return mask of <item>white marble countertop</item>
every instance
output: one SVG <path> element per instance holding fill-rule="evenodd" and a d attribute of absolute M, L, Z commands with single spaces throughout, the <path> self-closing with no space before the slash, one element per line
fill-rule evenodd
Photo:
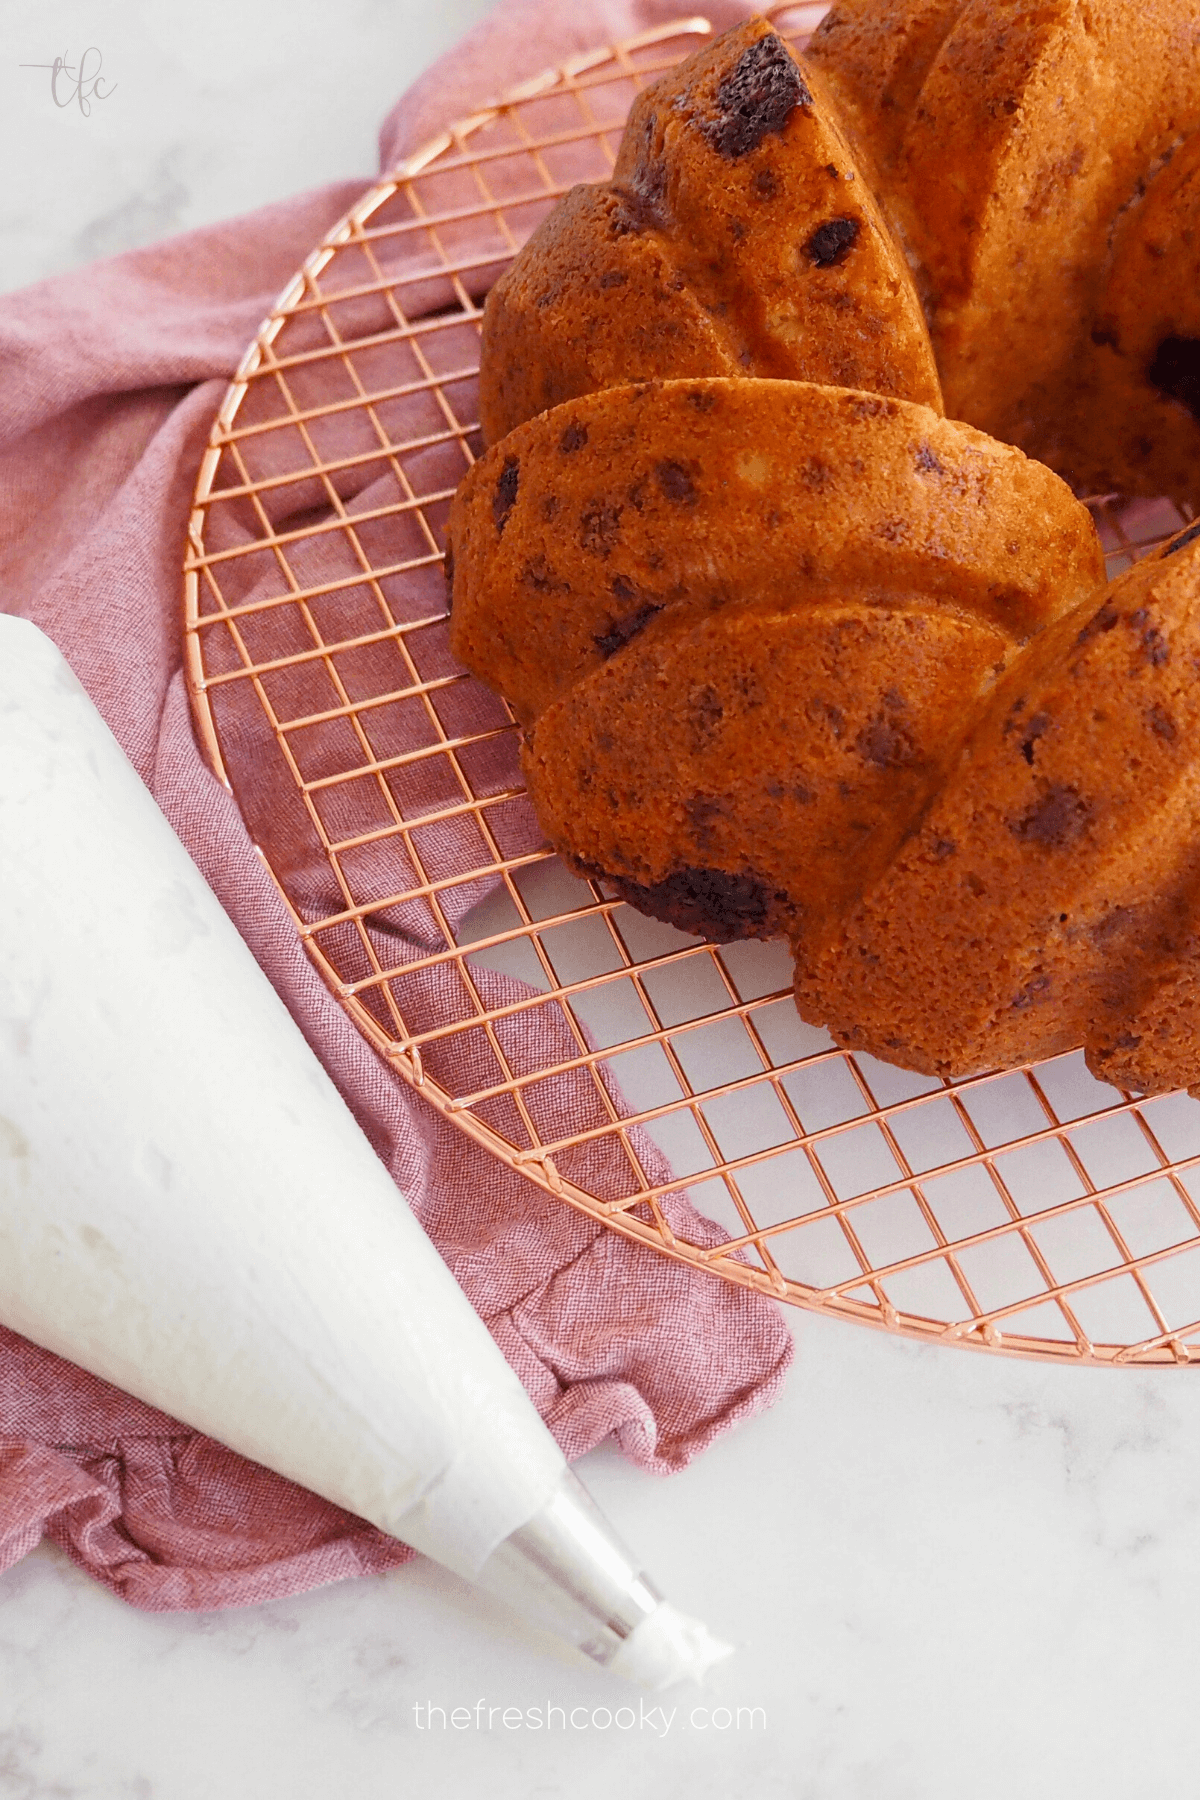
<path fill-rule="evenodd" d="M 580 1471 L 672 1598 L 742 1646 L 704 1694 L 683 1689 L 656 1705 L 559 1655 L 427 1563 L 250 1610 L 206 1615 L 141 1616 L 100 1590 L 46 1545 L 0 1578 L 0 1797 L 12 1800 L 315 1800 L 488 1792 L 496 1796 L 789 1796 L 789 1800 L 1136 1799 L 1163 1789 L 1191 1793 L 1197 1752 L 1190 1646 L 1200 1584 L 1200 1381 L 1194 1371 L 1071 1370 L 918 1345 L 796 1313 L 799 1356 L 783 1401 L 668 1482 L 641 1475 L 608 1450 L 591 1455 Z M 486 8 L 487 0 L 354 0 L 337 10 L 279 0 L 209 0 L 202 17 L 180 0 L 6 0 L 0 136 L 9 177 L 0 225 L 7 287 L 335 178 L 373 172 L 375 127 L 396 91 Z M 112 92 L 88 117 L 51 102 L 48 71 L 23 67 L 96 45 Z M 443 1726 L 430 1707 L 471 1712 L 468 1727 Z M 293 104 L 319 84 L 320 106 Z"/>
<path fill-rule="evenodd" d="M 45 1546 L 0 1578 L 0 1793 L 10 1800 L 324 1800 L 333 1792 L 364 1800 L 486 1791 L 504 1800 L 740 1796 L 786 1800 L 1137 1800 L 1161 1791 L 1192 1792 L 1197 1743 L 1191 1657 L 1200 1580 L 1200 1386 L 1191 1373 L 1063 1369 L 900 1342 L 862 1328 L 797 1315 L 799 1359 L 775 1411 L 729 1435 L 681 1476 L 655 1481 L 601 1450 L 579 1465 L 585 1480 L 673 1598 L 742 1646 L 704 1690 L 678 1689 L 662 1702 L 673 1715 L 606 1725 L 606 1710 L 640 1703 L 636 1692 L 524 1635 L 488 1604 L 427 1563 L 249 1610 L 205 1615 L 139 1615 Z M 471 1711 L 467 1729 L 448 1724 L 454 1707 Z M 520 1709 L 524 1722 L 504 1727 L 502 1708 Z"/>

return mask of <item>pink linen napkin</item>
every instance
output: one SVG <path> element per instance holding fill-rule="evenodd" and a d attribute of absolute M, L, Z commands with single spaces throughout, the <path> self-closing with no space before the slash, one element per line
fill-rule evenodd
<path fill-rule="evenodd" d="M 575 1458 L 610 1434 L 639 1465 L 662 1473 L 680 1467 L 722 1431 L 771 1402 L 790 1360 L 790 1339 L 773 1304 L 636 1247 L 537 1192 L 425 1105 L 369 1048 L 315 975 L 232 801 L 204 764 L 192 732 L 181 667 L 180 569 L 189 499 L 213 416 L 242 351 L 296 267 L 367 184 L 348 181 L 0 298 L 0 609 L 29 617 L 57 642 L 246 940 L 567 1453 Z M 372 1528 L 0 1327 L 0 1569 L 18 1560 L 46 1534 L 120 1596 L 148 1610 L 242 1605 L 398 1563 L 412 1553 Z M 592 0 L 569 7 L 546 0 L 508 0 L 422 78 L 383 124 L 380 161 L 386 170 L 449 122 L 549 64 L 671 17 L 678 9 L 658 0 Z M 720 1241 L 681 1196 L 669 1204 L 696 1242 Z M 748 10 L 725 2 L 706 11 L 721 28 Z M 534 1055 L 516 1032 L 512 1054 Z"/>

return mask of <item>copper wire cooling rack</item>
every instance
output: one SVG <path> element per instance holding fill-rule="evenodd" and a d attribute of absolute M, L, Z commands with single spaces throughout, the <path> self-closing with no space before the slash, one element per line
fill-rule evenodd
<path fill-rule="evenodd" d="M 1181 1095 L 1145 1101 L 1093 1081 L 1078 1055 L 950 1085 L 838 1049 L 795 1015 L 785 945 L 712 946 L 636 914 L 598 886 L 574 879 L 545 849 L 520 785 L 513 722 L 503 706 L 448 659 L 441 554 L 450 495 L 480 448 L 475 409 L 480 314 L 486 291 L 557 197 L 575 182 L 607 176 L 633 94 L 710 32 L 704 18 L 689 18 L 575 59 L 452 127 L 362 200 L 308 260 L 251 346 L 219 412 L 198 481 L 185 568 L 187 667 L 197 726 L 215 769 L 231 788 L 316 965 L 371 1044 L 434 1106 L 540 1188 L 634 1239 L 726 1279 L 811 1308 L 922 1338 L 1078 1362 L 1157 1363 L 1200 1359 L 1200 1105 Z M 1093 502 L 1115 573 L 1182 523 L 1169 506 Z M 800 40 L 822 8 L 777 12 L 777 27 Z"/>

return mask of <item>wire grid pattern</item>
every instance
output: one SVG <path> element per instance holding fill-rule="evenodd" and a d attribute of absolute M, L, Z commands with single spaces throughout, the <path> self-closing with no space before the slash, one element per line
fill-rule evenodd
<path fill-rule="evenodd" d="M 371 1042 L 429 1101 L 543 1189 L 656 1249 L 782 1299 L 923 1338 L 1055 1359 L 1145 1364 L 1200 1359 L 1200 1106 L 1182 1094 L 1146 1101 L 1094 1082 L 1078 1055 L 951 1085 L 840 1050 L 795 1015 L 785 945 L 712 946 L 634 912 L 599 886 L 576 879 L 545 849 L 521 789 L 511 714 L 448 658 L 442 539 L 453 488 L 481 448 L 475 414 L 479 327 L 485 293 L 555 200 L 577 181 L 607 176 L 636 90 L 694 49 L 711 28 L 692 17 L 572 61 L 456 125 L 363 199 L 306 263 L 249 351 L 218 415 L 198 481 L 184 572 L 188 677 L 198 727 L 215 770 L 232 789 L 317 968 Z M 1181 515 L 1163 502 L 1125 506 L 1111 496 L 1092 502 L 1114 574 L 1178 529 Z M 823 8 L 776 8 L 777 28 L 801 43 Z M 681 1188 L 727 1235 L 721 1242 L 671 1202 Z"/>

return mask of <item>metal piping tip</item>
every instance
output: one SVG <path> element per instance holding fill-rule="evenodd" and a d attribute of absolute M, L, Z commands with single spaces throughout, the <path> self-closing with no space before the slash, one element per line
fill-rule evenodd
<path fill-rule="evenodd" d="M 477 1583 L 535 1624 L 569 1642 L 595 1662 L 643 1686 L 659 1690 L 685 1679 L 701 1681 L 707 1669 L 733 1649 L 712 1636 L 699 1621 L 691 1620 L 670 1605 L 624 1545 L 578 1478 L 569 1469 L 540 1511 L 499 1545 L 480 1570 Z"/>

